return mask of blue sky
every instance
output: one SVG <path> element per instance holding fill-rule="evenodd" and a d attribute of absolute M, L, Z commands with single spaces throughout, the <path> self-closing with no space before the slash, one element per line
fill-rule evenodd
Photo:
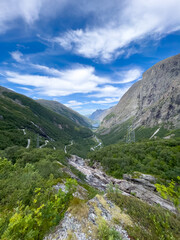
<path fill-rule="evenodd" d="M 64 104 L 83 114 L 88 114 L 100 108 L 103 109 L 108 108 L 116 104 L 133 83 L 141 79 L 143 72 L 156 63 L 163 59 L 180 53 L 180 0 L 151 0 L 147 1 L 141 0 L 103 0 L 99 1 L 91 0 L 7 0 L 0 0 L 0 85 L 26 95 L 34 99 L 41 98 L 55 100 Z"/>

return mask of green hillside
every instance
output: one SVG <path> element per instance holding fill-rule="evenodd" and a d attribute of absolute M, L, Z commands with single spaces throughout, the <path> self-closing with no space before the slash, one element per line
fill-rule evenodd
<path fill-rule="evenodd" d="M 63 148 L 67 143 L 68 145 L 71 140 L 75 141 L 79 148 L 82 148 L 82 141 L 86 140 L 87 144 L 91 144 L 91 140 L 92 132 L 88 128 L 82 127 L 67 118 L 48 109 L 42 106 L 38 103 L 30 98 L 20 94 L 10 91 L 5 88 L 0 87 L 0 149 L 4 149 L 11 146 L 17 145 L 26 147 L 27 143 L 27 138 L 31 139 L 31 146 L 36 146 L 37 135 L 41 136 L 40 137 L 40 143 L 43 143 L 46 138 L 49 142 L 49 147 Z M 23 132 L 24 128 L 26 132 L 25 136 Z"/>
<path fill-rule="evenodd" d="M 105 134 L 103 133 L 104 129 L 103 128 L 99 128 L 96 134 L 102 140 L 104 145 L 114 144 L 120 142 L 126 142 L 128 133 L 132 134 L 131 133 L 132 127 L 131 129 L 132 123 L 132 118 L 126 121 L 121 124 L 117 125 L 111 129 L 110 130 L 110 131 Z M 151 127 L 143 126 L 137 127 L 134 131 L 134 135 L 135 141 L 147 140 L 150 139 L 157 129 L 159 129 L 159 131 L 155 134 L 155 138 L 166 138 L 167 136 L 171 137 L 169 138 L 180 137 L 180 129 L 173 129 L 165 127 L 164 124 L 160 124 L 162 125 L 159 125 Z M 130 129 L 130 130 L 127 129 L 131 128 Z"/>
<path fill-rule="evenodd" d="M 49 109 L 70 119 L 76 123 L 85 127 L 87 127 L 91 128 L 91 125 L 89 120 L 85 117 L 81 115 L 77 112 L 56 101 L 45 100 L 43 99 L 37 99 L 39 100 L 35 100 L 43 106 L 48 108 Z"/>
<path fill-rule="evenodd" d="M 129 143 L 129 144 L 121 142 L 117 144 L 113 144 L 96 151 L 88 155 L 91 160 L 91 165 L 95 162 L 100 162 L 108 174 L 113 176 L 117 178 L 122 178 L 123 174 L 128 173 L 132 174 L 136 171 L 141 172 L 148 174 L 153 174 L 159 178 L 166 179 L 173 179 L 176 181 L 178 176 L 180 172 L 180 138 L 172 139 L 165 140 L 165 139 L 141 141 L 134 143 Z"/>

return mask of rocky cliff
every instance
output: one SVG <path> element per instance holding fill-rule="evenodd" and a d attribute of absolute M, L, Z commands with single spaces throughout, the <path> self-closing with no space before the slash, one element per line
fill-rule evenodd
<path fill-rule="evenodd" d="M 104 119 L 101 125 L 101 130 L 103 127 L 107 133 L 107 129 L 111 129 L 116 126 L 121 124 L 131 118 L 133 124 L 135 128 L 142 125 L 146 126 L 151 127 L 158 125 L 163 124 L 168 128 L 174 127 L 179 129 L 180 125 L 180 54 L 175 56 L 168 58 L 158 63 L 149 69 L 143 74 L 143 78 L 139 81 L 132 85 L 132 86 L 125 94 L 118 103 Z"/>

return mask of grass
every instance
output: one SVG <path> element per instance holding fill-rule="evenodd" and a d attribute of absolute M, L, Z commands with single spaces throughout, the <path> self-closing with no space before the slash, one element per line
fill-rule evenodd
<path fill-rule="evenodd" d="M 79 185 L 86 189 L 88 193 L 88 200 L 92 199 L 93 198 L 98 194 L 101 194 L 101 192 L 93 187 L 84 182 L 83 183 L 79 183 Z"/>
<path fill-rule="evenodd" d="M 150 240 L 172 240 L 179 239 L 180 235 L 180 217 L 157 206 L 151 206 L 145 203 L 138 199 L 120 194 L 110 193 L 112 194 L 108 194 L 108 198 L 118 206 L 128 215 L 130 216 L 134 224 L 133 226 L 125 224 L 124 223 L 124 227 L 128 234 L 131 239 Z"/>
<path fill-rule="evenodd" d="M 88 218 L 89 209 L 86 203 L 86 201 L 75 197 L 71 200 L 68 210 L 68 211 L 80 221 L 82 220 L 80 219 Z"/>
<path fill-rule="evenodd" d="M 119 233 L 119 232 L 116 231 L 115 228 L 109 226 L 107 222 L 103 219 L 102 218 L 99 222 L 97 237 L 98 240 L 122 240 L 122 238 Z"/>

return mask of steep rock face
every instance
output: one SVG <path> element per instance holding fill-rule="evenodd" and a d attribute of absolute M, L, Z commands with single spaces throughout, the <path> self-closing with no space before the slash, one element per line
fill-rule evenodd
<path fill-rule="evenodd" d="M 138 98 L 139 92 L 141 85 L 141 81 L 140 81 L 136 83 L 123 95 L 123 96 L 119 102 L 115 107 L 111 109 L 110 113 L 103 119 L 101 126 L 108 128 L 111 127 L 115 126 L 116 124 L 120 124 L 132 117 L 138 112 L 139 99 Z"/>
<path fill-rule="evenodd" d="M 101 126 L 104 128 L 112 128 L 117 125 L 120 124 L 133 117 L 133 122 L 135 127 L 142 125 L 151 127 L 163 123 L 168 126 L 170 124 L 174 127 L 180 128 L 180 54 L 164 60 L 158 63 L 149 69 L 143 74 L 143 79 L 135 83 L 125 94 L 121 99 L 119 103 L 112 109 L 110 114 L 103 121 Z"/>

